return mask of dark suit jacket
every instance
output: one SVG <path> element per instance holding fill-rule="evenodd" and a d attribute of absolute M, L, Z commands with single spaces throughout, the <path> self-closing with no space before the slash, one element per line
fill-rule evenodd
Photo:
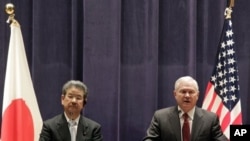
<path fill-rule="evenodd" d="M 42 130 L 40 134 L 40 138 L 39 141 L 69 141 L 71 140 L 70 133 L 67 120 L 66 119 L 64 114 L 60 114 L 44 122 L 43 125 Z M 101 125 L 94 121 L 83 116 L 81 116 L 79 120 L 77 131 L 76 141 L 102 141 L 103 137 L 101 133 Z"/>
<path fill-rule="evenodd" d="M 143 139 L 143 141 L 181 141 L 181 128 L 180 123 L 179 114 L 177 106 L 173 106 L 175 107 L 171 107 L 162 109 L 156 111 L 153 117 L 150 125 L 147 131 L 147 135 Z M 191 141 L 227 141 L 227 139 L 222 132 L 220 127 L 219 120 L 216 114 L 202 109 L 197 107 L 196 107 L 193 121 L 191 137 Z"/>

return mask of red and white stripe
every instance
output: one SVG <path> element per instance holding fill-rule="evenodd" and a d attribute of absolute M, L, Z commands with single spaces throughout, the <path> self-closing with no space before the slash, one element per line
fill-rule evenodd
<path fill-rule="evenodd" d="M 231 112 L 225 107 L 221 99 L 215 91 L 214 89 L 214 85 L 210 82 L 209 81 L 207 88 L 203 103 L 202 108 L 215 113 L 219 116 L 221 126 L 222 130 L 227 138 L 229 139 L 230 135 L 230 125 L 233 124 L 242 124 L 242 117 L 241 108 L 241 104 L 240 100 L 238 101 L 236 105 L 231 111 Z"/>

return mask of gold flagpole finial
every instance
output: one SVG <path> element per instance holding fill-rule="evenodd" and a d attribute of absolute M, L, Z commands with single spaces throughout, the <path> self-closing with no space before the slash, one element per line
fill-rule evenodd
<path fill-rule="evenodd" d="M 233 12 L 232 9 L 233 8 L 228 7 L 225 9 L 224 16 L 225 14 L 225 19 L 231 19 L 231 13 Z"/>
<path fill-rule="evenodd" d="M 14 22 L 15 21 L 14 16 L 15 16 L 14 12 L 15 10 L 14 9 L 14 5 L 11 3 L 7 3 L 5 7 L 5 11 L 9 16 L 7 22 L 7 23 Z"/>
<path fill-rule="evenodd" d="M 231 13 L 233 12 L 232 8 L 234 7 L 234 0 L 230 0 L 229 3 L 230 1 L 229 5 L 225 10 L 224 16 L 225 14 L 225 19 L 231 19 Z"/>

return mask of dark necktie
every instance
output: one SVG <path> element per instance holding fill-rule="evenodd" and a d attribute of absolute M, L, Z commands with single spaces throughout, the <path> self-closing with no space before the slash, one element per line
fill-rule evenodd
<path fill-rule="evenodd" d="M 188 114 L 186 113 L 183 114 L 184 121 L 182 131 L 183 141 L 190 141 L 190 130 L 188 118 Z"/>

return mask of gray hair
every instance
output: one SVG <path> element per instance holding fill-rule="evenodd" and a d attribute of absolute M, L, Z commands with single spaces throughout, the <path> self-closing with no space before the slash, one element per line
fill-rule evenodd
<path fill-rule="evenodd" d="M 84 93 L 83 97 L 85 98 L 83 99 L 86 99 L 88 94 L 87 86 L 82 82 L 77 80 L 71 80 L 67 82 L 63 85 L 62 92 L 62 94 L 65 95 L 68 89 L 72 87 L 76 87 L 78 89 L 82 90 Z"/>
<path fill-rule="evenodd" d="M 180 78 L 176 80 L 174 88 L 175 90 L 179 88 L 180 84 L 184 81 L 185 82 L 189 81 L 194 84 L 194 86 L 197 90 L 198 91 L 199 91 L 199 87 L 198 84 L 196 80 L 190 76 L 182 76 L 184 77 L 180 77 Z"/>

